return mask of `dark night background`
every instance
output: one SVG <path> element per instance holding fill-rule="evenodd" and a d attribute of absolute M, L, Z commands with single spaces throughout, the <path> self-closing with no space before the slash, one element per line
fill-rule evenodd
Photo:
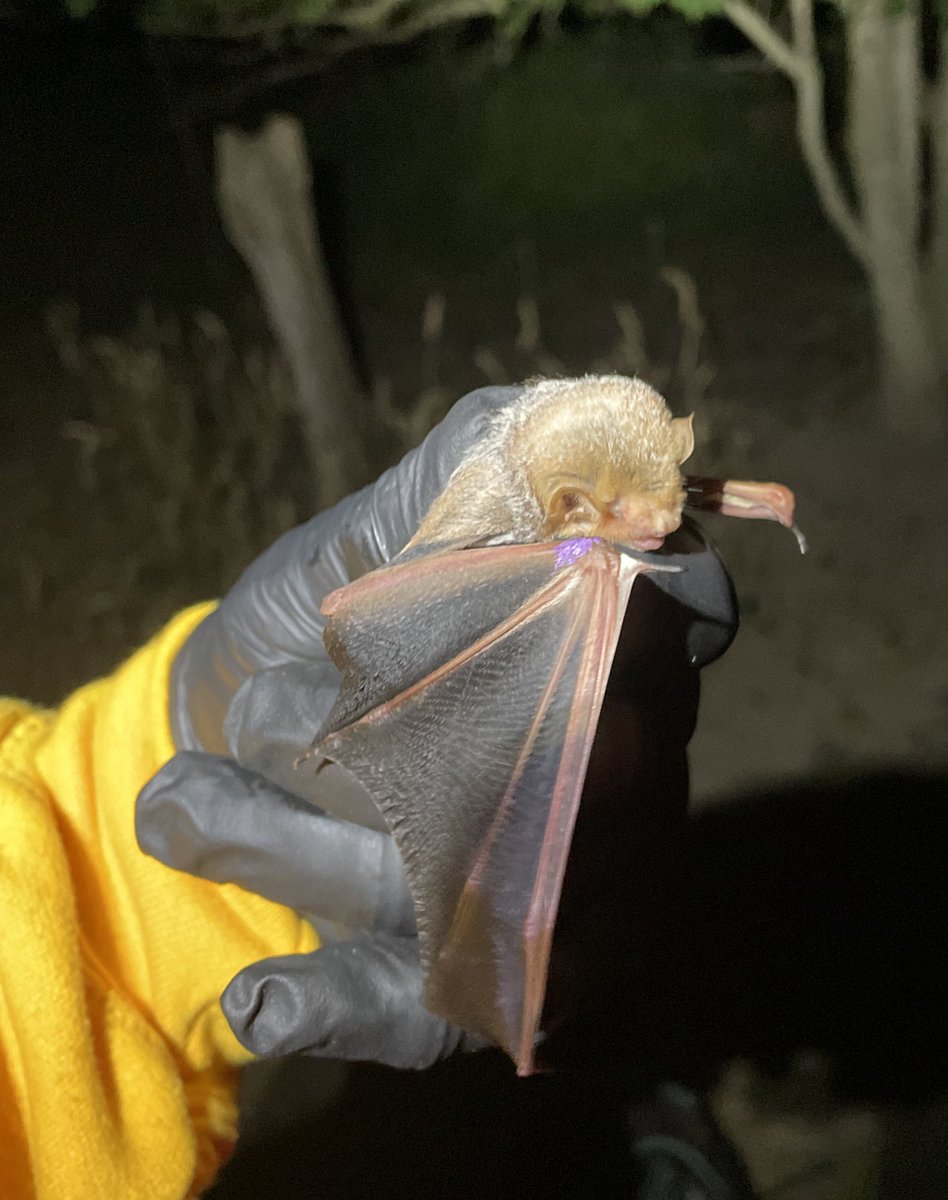
<path fill-rule="evenodd" d="M 290 412 L 267 418 L 247 399 L 264 376 L 280 395 L 280 370 L 252 280 L 224 235 L 214 204 L 211 135 L 219 120 L 251 126 L 273 110 L 299 115 L 309 138 L 322 240 L 363 377 L 405 414 L 422 393 L 448 399 L 501 376 L 511 381 L 545 370 L 640 369 L 681 410 L 698 408 L 697 470 L 783 480 L 796 490 L 810 556 L 777 527 L 712 524 L 740 593 L 745 623 L 734 647 L 708 674 L 692 758 L 695 817 L 683 871 L 690 883 L 662 975 L 658 1067 L 714 1091 L 716 1108 L 763 1190 L 800 1175 L 780 1200 L 948 1195 L 948 1117 L 938 961 L 944 956 L 943 789 L 910 779 L 865 781 L 876 770 L 936 771 L 948 761 L 944 619 L 943 439 L 908 445 L 881 434 L 869 415 L 876 381 L 865 283 L 818 206 L 794 139 L 793 95 L 724 22 L 696 27 L 660 10 L 646 20 L 580 21 L 502 51 L 481 26 L 331 60 L 314 76 L 254 90 L 234 56 L 222 62 L 209 44 L 147 41 L 118 22 L 81 28 L 0 24 L 0 691 L 50 703 L 114 664 L 185 603 L 219 593 L 279 530 L 308 514 L 306 465 Z M 487 1055 L 418 1076 L 288 1063 L 248 1081 L 249 1137 L 213 1195 L 623 1195 L 622 1132 L 609 1087 L 575 1087 L 558 1075 L 512 1088 L 507 1064 Z M 179 472 L 151 459 L 147 415 L 189 411 L 195 428 Z M 684 317 L 663 270 L 683 270 L 697 302 Z M 689 329 L 701 333 L 697 363 L 682 356 Z M 831 129 L 839 119 L 830 31 Z M 380 461 L 399 449 L 376 432 Z"/>

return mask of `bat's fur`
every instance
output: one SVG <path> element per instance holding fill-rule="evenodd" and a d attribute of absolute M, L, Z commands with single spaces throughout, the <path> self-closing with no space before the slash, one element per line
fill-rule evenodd
<path fill-rule="evenodd" d="M 636 537 L 664 536 L 679 525 L 684 496 L 679 466 L 694 446 L 690 418 L 673 419 L 662 397 L 644 381 L 613 375 L 532 382 L 518 402 L 496 415 L 492 428 L 455 470 L 448 483 L 427 514 L 411 544 L 490 542 L 533 542 L 553 537 L 598 535 L 635 544 Z M 578 508 L 565 512 L 562 497 L 566 492 Z"/>

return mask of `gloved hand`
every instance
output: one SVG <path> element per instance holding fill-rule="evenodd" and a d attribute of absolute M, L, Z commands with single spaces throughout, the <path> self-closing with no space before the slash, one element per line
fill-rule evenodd
<path fill-rule="evenodd" d="M 295 1052 L 424 1068 L 453 1050 L 482 1044 L 426 1011 L 413 912 L 397 850 L 367 793 L 342 769 L 330 763 L 316 774 L 293 768 L 332 706 L 339 680 L 323 649 L 321 601 L 330 592 L 388 561 L 406 544 L 465 452 L 483 436 L 494 412 L 517 401 L 522 388 L 484 388 L 463 398 L 424 442 L 374 484 L 281 538 L 248 569 L 216 610 L 195 630 L 178 656 L 172 672 L 171 722 L 178 753 L 141 791 L 135 823 L 141 848 L 170 866 L 220 882 L 233 882 L 298 910 L 315 922 L 325 944 L 311 955 L 264 960 L 243 970 L 222 996 L 222 1009 L 240 1041 L 258 1056 Z M 693 613 L 687 648 L 696 667 L 723 653 L 736 627 L 733 591 L 719 558 L 688 521 L 666 544 L 668 555 L 688 566 L 681 574 L 655 574 L 653 581 Z"/>

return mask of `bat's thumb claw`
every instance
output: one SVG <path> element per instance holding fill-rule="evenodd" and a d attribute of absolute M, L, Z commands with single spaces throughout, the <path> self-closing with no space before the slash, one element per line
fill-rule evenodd
<path fill-rule="evenodd" d="M 679 573 L 687 569 L 683 564 L 669 562 L 648 552 L 639 551 L 625 545 L 617 545 L 616 549 L 625 556 L 640 564 L 650 572 Z"/>
<path fill-rule="evenodd" d="M 323 752 L 322 743 L 318 741 L 314 741 L 303 753 L 293 760 L 293 766 L 297 771 L 305 763 L 314 760 L 318 760 L 317 773 L 329 761 Z"/>

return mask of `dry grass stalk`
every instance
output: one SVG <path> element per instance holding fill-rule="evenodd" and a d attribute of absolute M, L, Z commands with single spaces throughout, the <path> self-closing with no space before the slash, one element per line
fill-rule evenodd
<path fill-rule="evenodd" d="M 84 416 L 64 423 L 62 436 L 76 444 L 78 483 L 90 496 L 89 521 L 97 526 L 98 540 L 120 547 L 130 570 L 130 584 L 144 576 L 172 578 L 182 572 L 214 593 L 234 575 L 235 565 L 245 563 L 299 516 L 297 500 L 305 474 L 289 378 L 278 355 L 270 347 L 238 348 L 220 319 L 207 311 L 198 313 L 188 328 L 143 306 L 135 324 L 124 338 L 84 335 L 75 306 L 61 305 L 48 311 L 47 324 L 62 366 L 78 381 L 87 408 Z"/>
<path fill-rule="evenodd" d="M 308 469 L 289 374 L 279 354 L 271 345 L 240 346 L 215 314 L 200 311 L 187 325 L 143 307 L 133 327 L 121 338 L 83 334 L 76 306 L 58 305 L 47 313 L 48 328 L 64 369 L 78 381 L 86 409 L 62 426 L 62 436 L 75 445 L 77 486 L 90 498 L 85 520 L 92 543 L 109 548 L 109 563 L 89 561 L 90 579 L 76 583 L 96 612 L 122 612 L 142 591 L 171 601 L 179 594 L 215 594 L 284 529 L 307 515 Z M 701 426 L 710 414 L 716 427 L 721 425 L 720 405 L 710 405 L 706 393 L 713 374 L 705 359 L 705 326 L 694 281 L 682 270 L 668 267 L 662 276 L 675 293 L 679 331 L 677 358 L 670 364 L 653 361 L 640 313 L 627 301 L 614 307 L 618 336 L 606 356 L 579 369 L 639 374 L 662 389 L 679 408 L 697 410 Z M 421 313 L 418 387 L 409 405 L 397 402 L 390 380 L 380 377 L 373 386 L 374 412 L 390 461 L 417 445 L 449 408 L 457 392 L 445 380 L 447 302 L 443 291 L 430 294 Z M 546 346 L 539 304 L 527 293 L 519 298 L 511 366 L 492 346 L 478 347 L 473 361 L 491 384 L 504 384 L 536 374 L 561 375 L 570 370 Z M 32 594 L 44 591 L 29 574 L 25 589 Z"/>

